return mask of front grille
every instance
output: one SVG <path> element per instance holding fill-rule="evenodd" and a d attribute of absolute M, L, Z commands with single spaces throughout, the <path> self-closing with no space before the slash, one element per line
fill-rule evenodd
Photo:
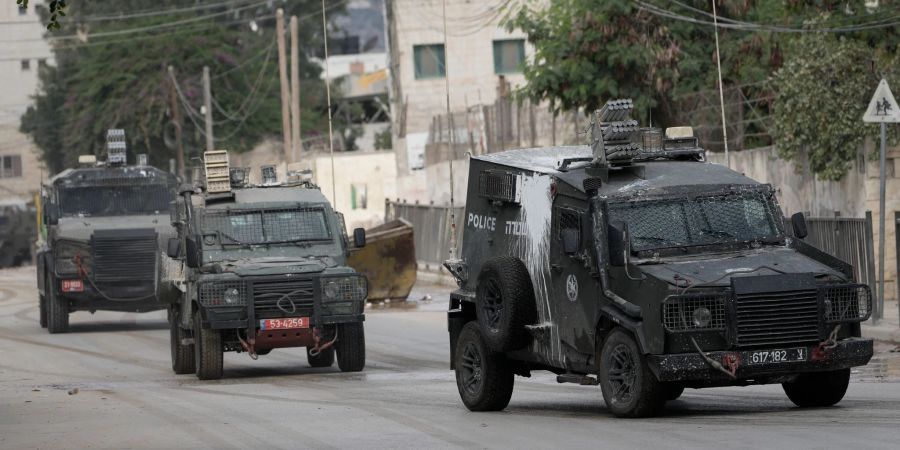
<path fill-rule="evenodd" d="M 819 340 L 819 301 L 817 288 L 787 291 L 751 293 L 736 295 L 735 306 L 737 324 L 736 345 L 741 346 L 755 346 L 815 342 Z"/>
<path fill-rule="evenodd" d="M 315 285 L 312 279 L 300 279 L 287 278 L 279 280 L 252 281 L 254 307 L 257 317 L 270 316 L 309 316 L 313 315 Z"/>
<path fill-rule="evenodd" d="M 93 255 L 93 280 L 98 283 L 119 282 L 152 282 L 156 280 L 156 263 L 158 251 L 157 234 L 153 229 L 135 229 L 131 230 L 99 230 L 94 232 L 91 239 L 91 244 Z"/>

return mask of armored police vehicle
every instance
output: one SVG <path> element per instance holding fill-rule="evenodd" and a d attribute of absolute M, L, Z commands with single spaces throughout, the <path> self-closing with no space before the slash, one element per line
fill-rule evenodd
<path fill-rule="evenodd" d="M 865 365 L 873 354 L 872 340 L 860 339 L 860 323 L 870 317 L 871 299 L 869 287 L 855 282 L 849 266 L 801 241 L 807 229 L 802 215 L 792 216 L 788 230 L 772 189 L 727 168 L 705 162 L 705 154 L 687 126 L 670 130 L 642 129 L 629 116 L 631 100 L 615 100 L 592 115 L 592 145 L 516 150 L 471 158 L 461 257 L 444 264 L 456 277 L 460 288 L 451 294 L 448 317 L 452 361 L 462 402 L 472 411 L 501 410 L 509 404 L 515 375 L 528 376 L 533 369 L 556 372 L 558 381 L 600 386 L 606 405 L 613 414 L 624 417 L 651 416 L 686 388 L 781 383 L 789 399 L 800 407 L 830 406 L 840 401 L 847 390 L 851 367 Z"/>
<path fill-rule="evenodd" d="M 273 166 L 263 167 L 262 183 L 248 184 L 249 174 L 245 168 L 229 168 L 227 152 L 218 151 L 205 153 L 206 181 L 204 186 L 182 188 L 172 222 L 178 230 L 178 238 L 170 241 L 168 255 L 184 262 L 183 276 L 175 282 L 181 292 L 170 308 L 172 368 L 176 374 L 196 373 L 199 379 L 219 379 L 223 373 L 223 351 L 247 352 L 253 360 L 278 347 L 306 347 L 308 363 L 314 367 L 330 367 L 336 358 L 341 371 L 361 371 L 365 366 L 364 307 L 367 294 L 366 278 L 346 265 L 350 244 L 345 232 L 343 217 L 334 210 L 320 190 L 309 181 L 277 182 Z M 365 246 L 365 231 L 357 228 L 354 232 L 354 247 Z"/>
<path fill-rule="evenodd" d="M 164 309 L 157 297 L 159 263 L 165 243 L 175 233 L 169 222 L 169 208 L 177 193 L 177 180 L 174 175 L 146 165 L 144 159 L 137 165 L 126 165 L 124 131 L 111 129 L 108 134 L 108 161 L 98 165 L 94 156 L 81 157 L 79 162 L 88 166 L 62 171 L 43 186 L 42 221 L 47 233 L 36 254 L 41 324 L 51 333 L 67 332 L 71 311 L 102 311 L 144 312 Z"/>

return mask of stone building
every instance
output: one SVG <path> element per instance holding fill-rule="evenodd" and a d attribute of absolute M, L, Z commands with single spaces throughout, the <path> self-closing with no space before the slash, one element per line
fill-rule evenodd
<path fill-rule="evenodd" d="M 39 189 L 42 171 L 36 147 L 29 137 L 18 131 L 21 116 L 31 103 L 31 98 L 38 90 L 38 70 L 52 59 L 49 47 L 42 37 L 44 30 L 35 9 L 39 2 L 31 1 L 27 9 L 21 7 L 11 0 L 0 3 L 0 87 L 0 161 L 0 200 L 15 201 L 30 200 Z"/>

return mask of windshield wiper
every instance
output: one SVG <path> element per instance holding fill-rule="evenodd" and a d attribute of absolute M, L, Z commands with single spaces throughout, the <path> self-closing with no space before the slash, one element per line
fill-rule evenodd
<path fill-rule="evenodd" d="M 231 236 L 226 233 L 216 230 L 216 231 L 220 245 L 222 245 L 224 251 L 224 245 L 225 243 L 222 238 L 227 238 L 230 242 L 232 244 L 240 245 L 250 249 L 250 246 L 255 244 L 241 241 Z"/>

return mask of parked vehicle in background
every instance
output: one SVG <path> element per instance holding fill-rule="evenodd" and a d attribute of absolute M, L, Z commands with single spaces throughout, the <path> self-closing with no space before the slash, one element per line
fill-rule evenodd
<path fill-rule="evenodd" d="M 279 183 L 271 166 L 263 167 L 263 184 L 249 185 L 247 169 L 229 167 L 227 152 L 205 153 L 206 179 L 202 186 L 182 188 L 172 220 L 179 234 L 169 242 L 167 256 L 183 263 L 181 277 L 172 281 L 179 295 L 168 296 L 172 368 L 176 374 L 196 373 L 199 379 L 217 379 L 223 376 L 223 351 L 246 352 L 254 359 L 281 347 L 306 347 L 308 364 L 314 367 L 330 367 L 336 358 L 340 369 L 346 372 L 362 371 L 365 365 L 364 306 L 367 294 L 367 279 L 346 264 L 350 247 L 343 220 L 316 186 L 306 181 Z M 365 230 L 354 231 L 355 248 L 365 246 Z"/>
<path fill-rule="evenodd" d="M 471 158 L 465 218 L 465 239 L 460 259 L 445 262 L 461 287 L 451 294 L 448 316 L 452 363 L 463 403 L 472 411 L 501 410 L 508 405 L 516 375 L 528 376 L 533 369 L 556 372 L 558 381 L 600 386 L 607 408 L 618 417 L 653 416 L 686 388 L 781 383 L 789 399 L 801 407 L 830 406 L 842 400 L 848 386 L 851 367 L 866 365 L 873 353 L 872 340 L 860 338 L 860 323 L 870 317 L 871 295 L 868 286 L 855 283 L 848 265 L 798 240 L 807 234 L 803 215 L 792 216 L 790 235 L 772 189 L 725 167 L 708 163 L 690 128 L 642 129 L 630 118 L 631 100 L 612 101 L 592 116 L 592 145 L 508 151 Z"/>
<path fill-rule="evenodd" d="M 0 203 L 0 268 L 16 266 L 31 262 L 33 245 L 36 239 L 36 227 L 35 208 L 33 203 L 20 200 L 5 200 Z"/>
<path fill-rule="evenodd" d="M 148 166 L 143 161 L 137 165 L 126 165 L 123 130 L 110 130 L 108 136 L 109 160 L 99 164 L 93 156 L 80 158 L 84 166 L 65 170 L 51 179 L 43 186 L 41 218 L 45 236 L 36 253 L 41 326 L 46 327 L 51 334 L 68 331 L 70 312 L 104 310 L 130 312 L 144 312 L 158 310 L 165 306 L 158 301 L 159 264 L 164 245 L 175 233 L 169 222 L 169 208 L 176 196 L 177 180 L 173 174 Z"/>

